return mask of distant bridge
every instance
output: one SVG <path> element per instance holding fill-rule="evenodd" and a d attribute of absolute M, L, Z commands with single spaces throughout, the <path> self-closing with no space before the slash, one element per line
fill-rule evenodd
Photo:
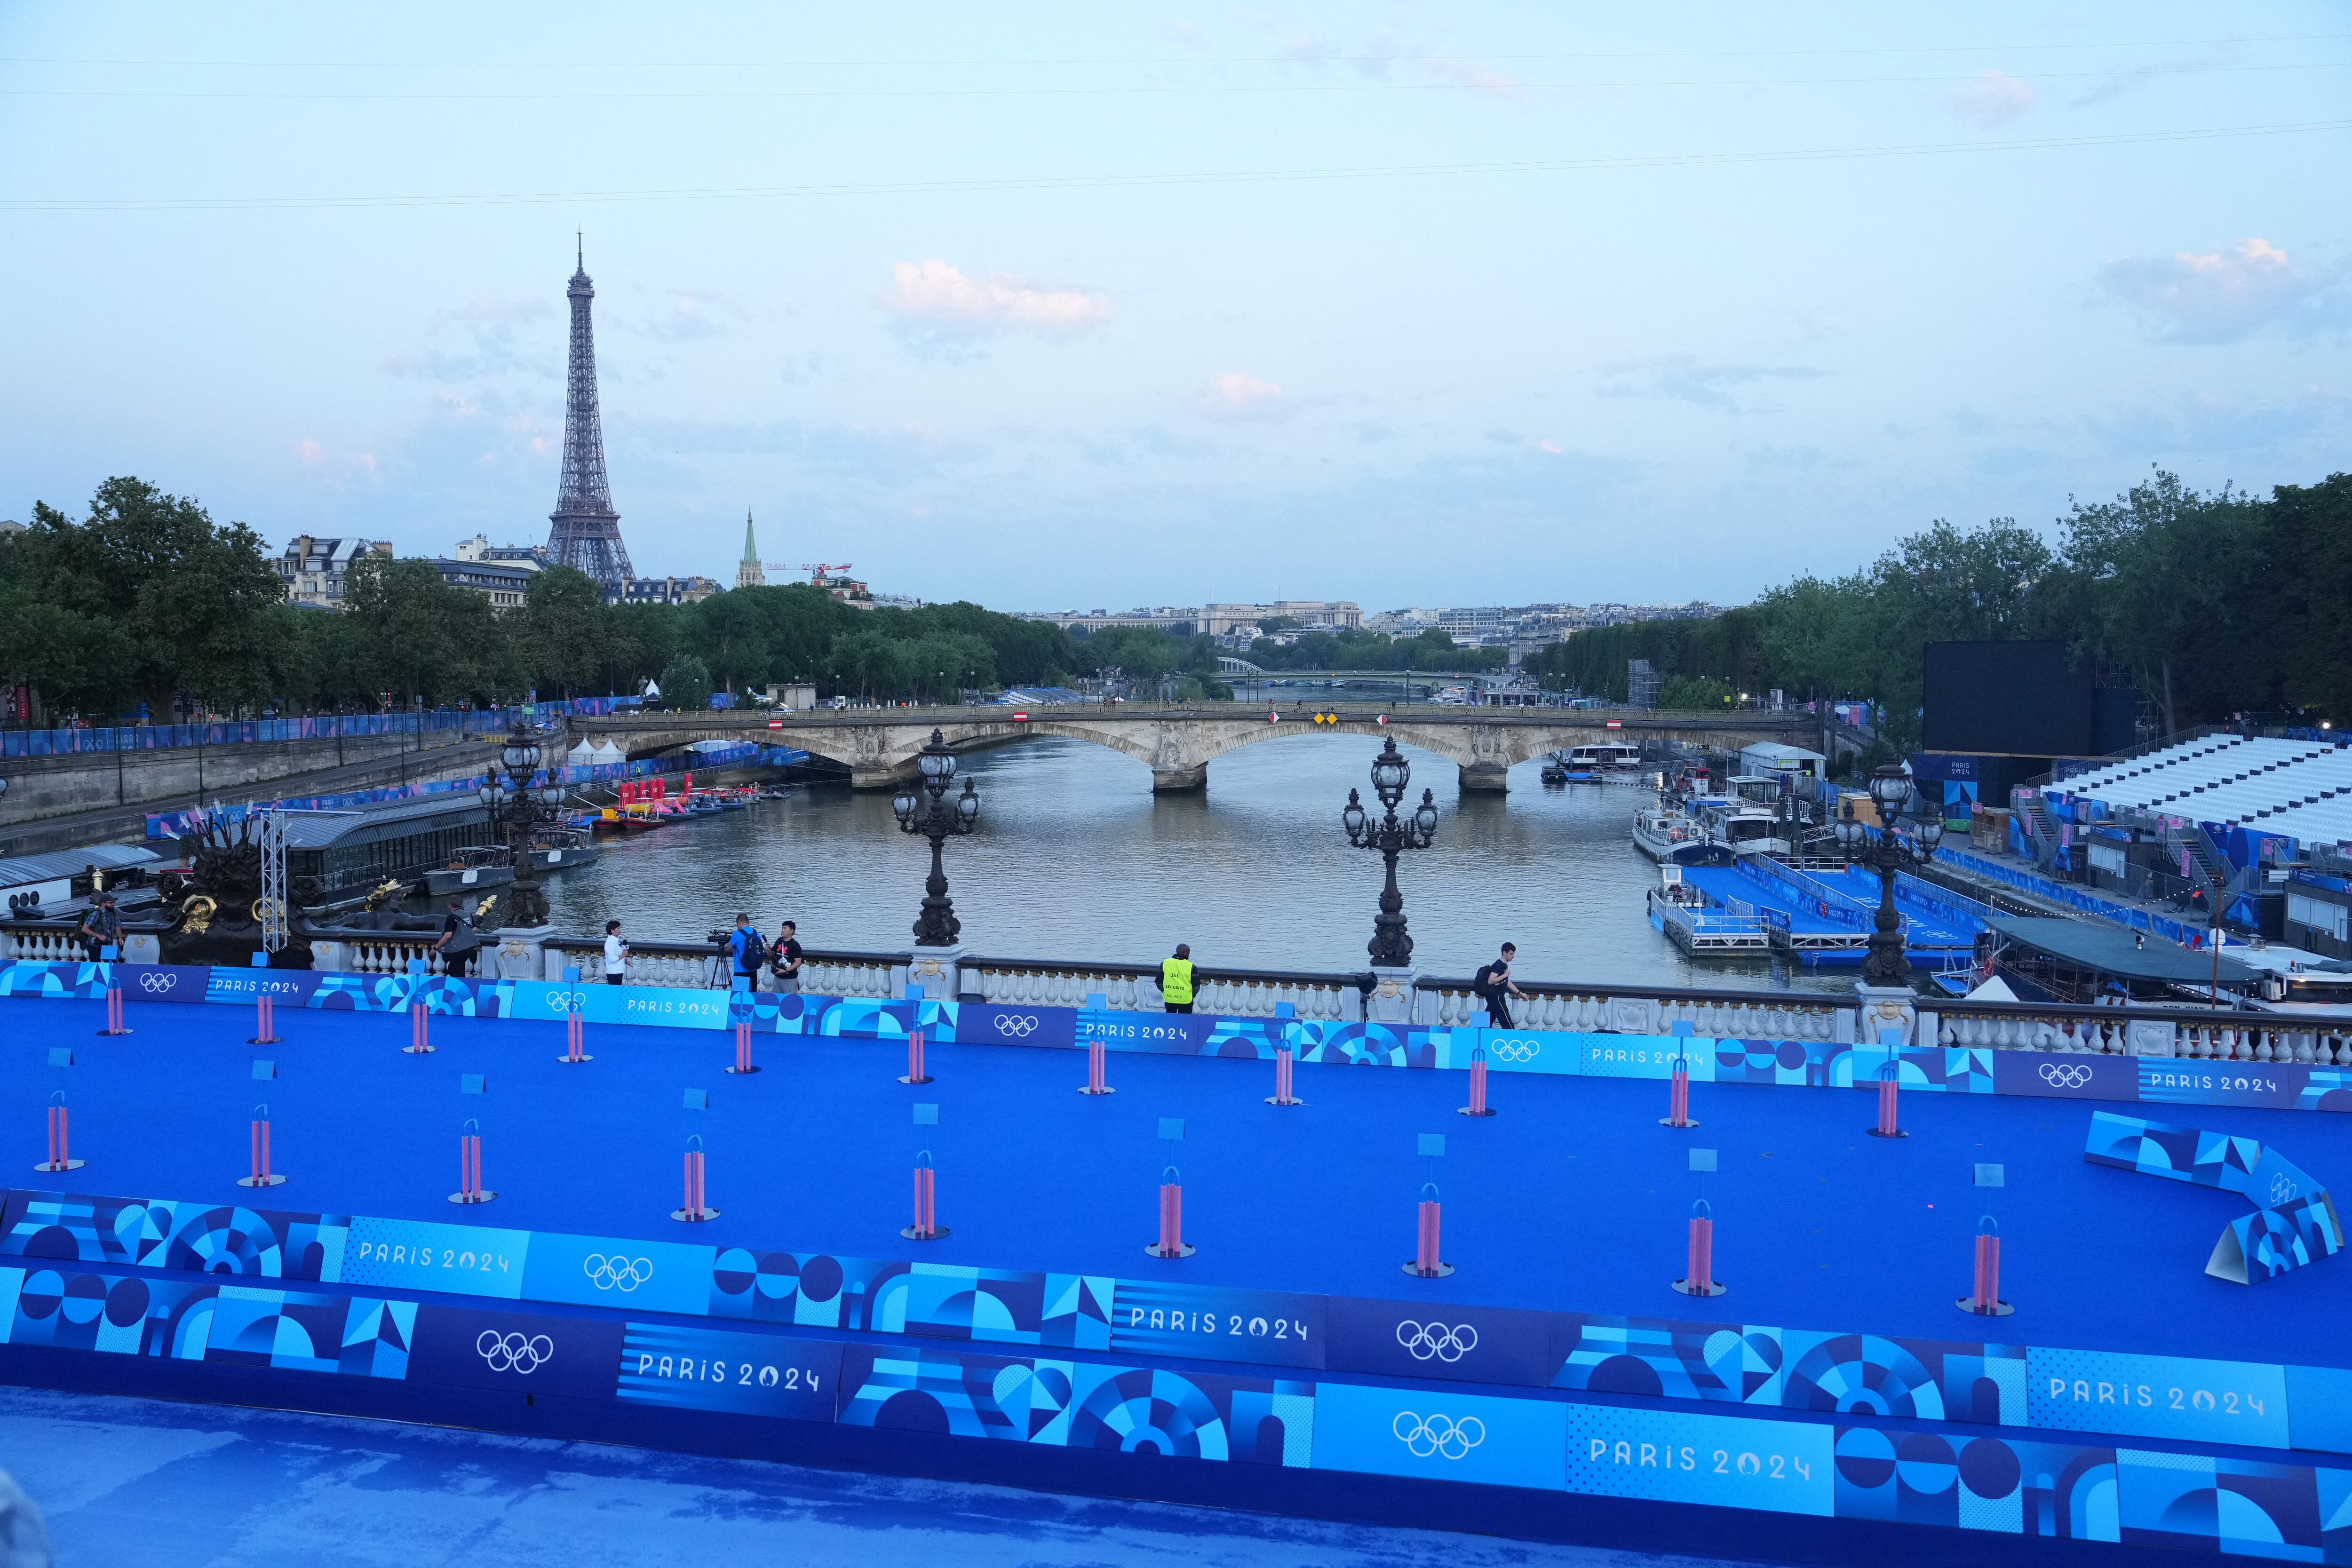
<path fill-rule="evenodd" d="M 915 758 L 935 728 L 956 747 L 992 744 L 1036 734 L 1087 741 L 1131 755 L 1150 767 L 1156 794 L 1203 789 L 1209 762 L 1239 747 L 1307 733 L 1394 738 L 1456 762 L 1463 790 L 1505 792 L 1509 766 L 1573 744 L 1665 741 L 1730 750 L 1765 742 L 1815 746 L 1821 738 L 1819 717 L 1803 713 L 1685 713 L 1633 710 L 1415 708 L 1394 713 L 1366 704 L 1324 706 L 1336 723 L 1316 723 L 1311 712 L 1224 703 L 1156 710 L 1123 703 L 1116 707 L 869 709 L 787 714 L 652 714 L 570 721 L 576 733 L 609 741 L 634 757 L 655 754 L 703 740 L 765 740 L 790 744 L 848 768 L 854 788 L 889 788 L 916 774 Z"/>

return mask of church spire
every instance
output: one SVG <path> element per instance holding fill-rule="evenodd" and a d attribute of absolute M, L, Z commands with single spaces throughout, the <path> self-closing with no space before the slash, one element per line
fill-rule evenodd
<path fill-rule="evenodd" d="M 764 574 L 757 549 L 751 511 L 747 508 L 745 543 L 736 579 L 736 587 L 741 587 L 765 584 Z"/>

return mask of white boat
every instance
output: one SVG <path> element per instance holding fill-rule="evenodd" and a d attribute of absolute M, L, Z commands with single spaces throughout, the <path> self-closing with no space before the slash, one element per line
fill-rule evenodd
<path fill-rule="evenodd" d="M 1721 796 L 1706 796 L 1690 802 L 1689 816 L 1706 837 L 1737 855 L 1786 855 L 1792 847 L 1784 834 L 1784 823 L 1779 811 L 1750 800 Z"/>
<path fill-rule="evenodd" d="M 1634 844 L 1660 862 L 1677 865 L 1700 863 L 1728 858 L 1728 850 L 1713 841 L 1691 816 L 1666 805 L 1652 805 L 1636 813 L 1632 827 Z"/>
<path fill-rule="evenodd" d="M 1553 753 L 1569 770 L 1615 773 L 1640 772 L 1643 766 L 1641 747 L 1629 743 L 1577 744 L 1566 752 Z"/>

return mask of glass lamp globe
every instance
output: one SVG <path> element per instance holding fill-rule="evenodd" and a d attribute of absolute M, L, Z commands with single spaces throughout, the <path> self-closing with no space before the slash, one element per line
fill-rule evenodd
<path fill-rule="evenodd" d="M 1932 851 L 1939 842 L 1945 831 L 1944 824 L 1939 817 L 1931 816 L 1923 822 L 1919 832 L 1923 843 L 1928 850 Z"/>
<path fill-rule="evenodd" d="M 1434 808 L 1433 792 L 1425 787 L 1423 800 L 1415 816 L 1415 823 L 1423 837 L 1433 834 L 1437 823 L 1437 814 Z"/>
<path fill-rule="evenodd" d="M 980 811 L 981 803 L 971 780 L 967 778 L 962 795 L 958 798 L 956 805 L 957 814 L 967 828 L 975 822 Z"/>
<path fill-rule="evenodd" d="M 1375 789 L 1385 801 L 1400 797 L 1410 780 L 1409 762 L 1398 752 L 1392 739 L 1385 742 L 1382 751 L 1371 765 L 1370 774 Z"/>
<path fill-rule="evenodd" d="M 1873 798 L 1884 812 L 1890 811 L 1903 801 L 1909 793 L 1909 780 L 1896 764 L 1885 764 L 1876 772 L 1870 782 L 1869 790 Z"/>
<path fill-rule="evenodd" d="M 478 787 L 478 795 L 487 808 L 492 802 L 497 793 L 494 773 L 489 779 Z"/>
<path fill-rule="evenodd" d="M 1361 837 L 1366 823 L 1366 815 L 1360 804 L 1359 792 L 1351 788 L 1347 806 L 1343 810 L 1343 825 L 1351 838 Z"/>
<path fill-rule="evenodd" d="M 956 770 L 956 759 L 945 745 L 941 732 L 936 729 L 930 742 L 919 755 L 919 765 L 925 781 L 935 786 L 943 786 L 953 775 Z"/>
<path fill-rule="evenodd" d="M 892 796 L 892 809 L 902 827 L 911 823 L 915 815 L 917 805 L 916 797 L 911 790 L 902 790 Z"/>

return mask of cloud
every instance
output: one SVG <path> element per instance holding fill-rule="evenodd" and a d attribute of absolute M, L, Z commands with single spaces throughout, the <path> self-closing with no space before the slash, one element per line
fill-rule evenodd
<path fill-rule="evenodd" d="M 2214 253 L 2179 252 L 2170 257 L 2126 258 L 2106 264 L 2098 274 L 2100 290 L 2137 310 L 2159 342 L 2187 344 L 2217 344 L 2239 341 L 2273 325 L 2305 339 L 2352 326 L 2352 263 L 2344 260 L 2315 269 L 2298 266 L 2287 253 L 2263 238 L 2252 237 Z"/>
<path fill-rule="evenodd" d="M 297 443 L 295 450 L 299 460 L 307 466 L 316 466 L 323 461 L 325 454 L 321 443 L 313 438 L 305 438 Z"/>
<path fill-rule="evenodd" d="M 1814 366 L 1733 363 L 1705 363 L 1689 355 L 1666 355 L 1641 361 L 1619 362 L 1600 366 L 1606 379 L 1596 386 L 1597 395 L 1609 397 L 1658 397 L 1727 412 L 1759 413 L 1776 411 L 1777 405 L 1742 403 L 1735 395 L 1738 389 L 1767 382 L 1819 378 L 1823 373 Z"/>
<path fill-rule="evenodd" d="M 1202 411 L 1213 417 L 1230 419 L 1267 419 L 1286 417 L 1292 410 L 1281 385 L 1245 372 L 1234 371 L 1213 374 L 1197 396 Z"/>
<path fill-rule="evenodd" d="M 1103 291 L 1081 287 L 1042 285 L 1000 272 L 976 281 L 946 261 L 935 258 L 918 263 L 902 262 L 892 265 L 892 288 L 879 302 L 907 333 L 931 343 L 970 343 L 991 337 L 1017 334 L 1067 341 L 1102 328 L 1113 314 L 1110 297 Z"/>
<path fill-rule="evenodd" d="M 1987 69 L 1946 98 L 1947 106 L 1963 118 L 1988 128 L 2008 124 L 2032 110 L 2039 96 L 2031 85 L 1997 69 Z"/>
<path fill-rule="evenodd" d="M 543 295 L 514 296 L 475 295 L 469 298 L 463 305 L 435 312 L 428 319 L 428 331 L 436 331 L 452 322 L 485 325 L 504 325 L 543 318 L 555 313 L 552 302 Z"/>
<path fill-rule="evenodd" d="M 1423 55 L 1419 63 L 1433 77 L 1471 89 L 1481 96 L 1507 100 L 1517 100 L 1523 96 L 1523 88 L 1519 82 L 1507 74 L 1474 59 L 1459 57 Z"/>

